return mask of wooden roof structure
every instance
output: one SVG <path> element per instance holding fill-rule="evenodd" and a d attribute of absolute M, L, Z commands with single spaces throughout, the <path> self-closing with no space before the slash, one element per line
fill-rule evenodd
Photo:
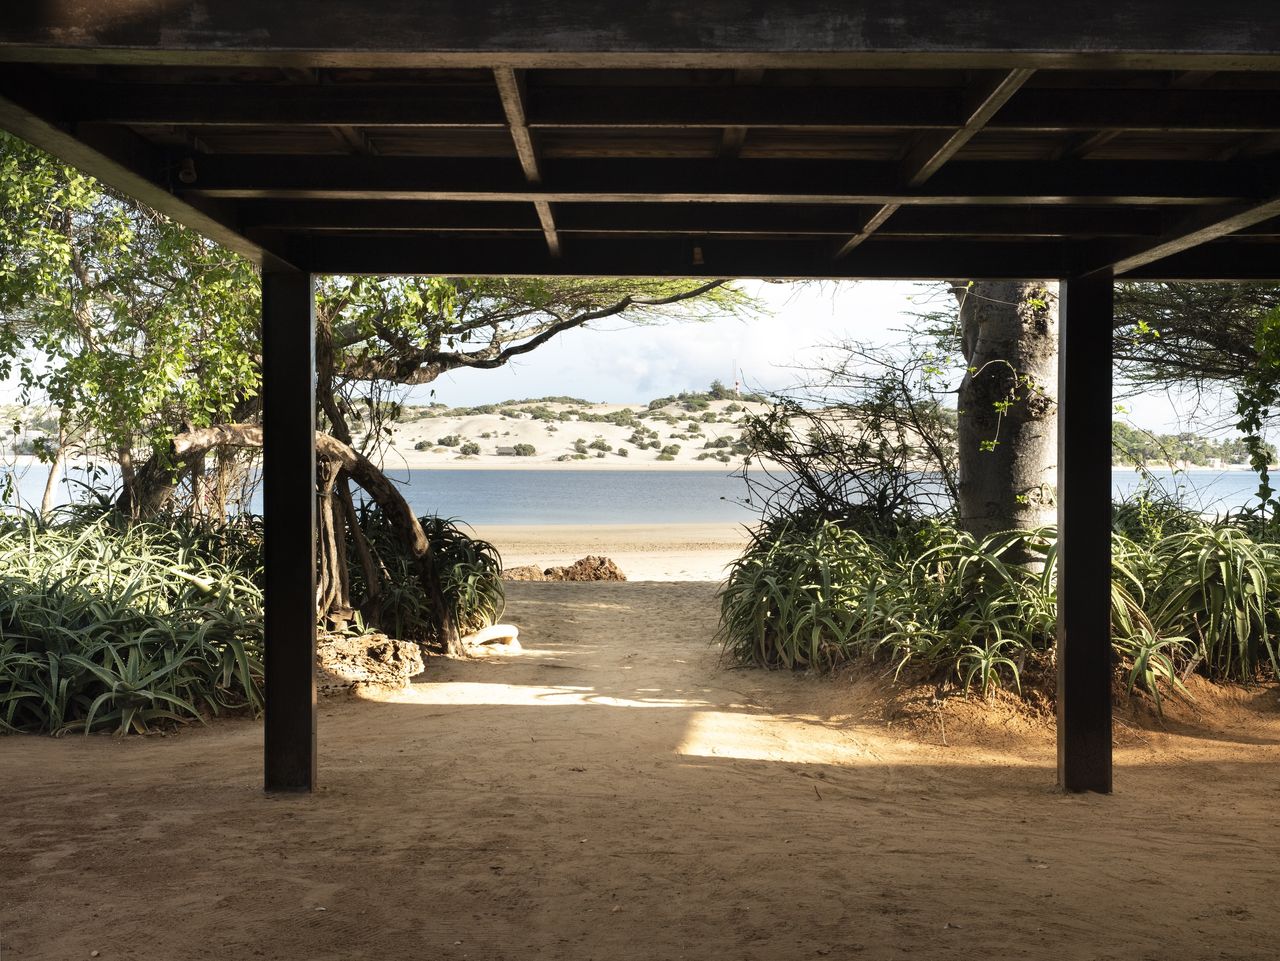
<path fill-rule="evenodd" d="M 8 13 L 0 29 L 0 124 L 251 257 L 320 272 L 858 277 L 1050 277 L 1108 268 L 1125 277 L 1249 279 L 1280 274 L 1280 20 L 1269 3 L 1075 3 L 1054 24 L 1034 1 L 951 5 L 931 0 L 884 4 L 794 0 L 606 5 L 579 0 L 537 3 L 298 0 L 268 3 L 155 0 L 45 0 Z"/>
<path fill-rule="evenodd" d="M 1039 0 L 895 0 L 645 0 L 627 5 L 567 0 L 28 0 L 0 20 L 0 126 L 262 264 L 266 545 L 266 786 L 307 791 L 315 784 L 315 565 L 315 472 L 313 274 L 321 273 L 839 278 L 1062 278 L 1059 420 L 1058 716 L 1060 785 L 1069 790 L 1111 790 L 1110 495 L 1111 363 L 1112 279 L 1280 279 L 1280 20 L 1273 1 L 1079 0 L 1050 7 Z"/>

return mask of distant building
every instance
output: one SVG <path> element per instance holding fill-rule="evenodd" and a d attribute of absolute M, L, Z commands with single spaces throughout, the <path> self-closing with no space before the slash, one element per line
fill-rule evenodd
<path fill-rule="evenodd" d="M 514 446 L 499 446 L 496 450 L 497 455 L 502 456 L 516 456 L 516 451 Z"/>

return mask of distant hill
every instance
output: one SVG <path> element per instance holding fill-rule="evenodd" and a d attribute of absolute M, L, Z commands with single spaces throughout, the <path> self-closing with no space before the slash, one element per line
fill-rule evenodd
<path fill-rule="evenodd" d="M 498 467 L 561 464 L 583 467 L 717 467 L 737 463 L 746 451 L 741 438 L 746 417 L 767 407 L 759 395 L 737 400 L 731 392 L 717 386 L 706 392 L 687 392 L 638 404 L 594 404 L 574 397 L 544 397 L 457 408 L 437 404 L 401 407 L 390 429 L 393 454 L 389 463 L 399 456 L 410 466 L 453 466 L 468 465 Z"/>

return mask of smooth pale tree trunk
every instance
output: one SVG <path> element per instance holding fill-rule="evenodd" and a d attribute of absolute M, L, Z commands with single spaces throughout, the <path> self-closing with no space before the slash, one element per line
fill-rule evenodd
<path fill-rule="evenodd" d="M 968 369 L 958 392 L 958 505 L 960 526 L 978 538 L 1000 531 L 1041 527 L 1055 522 L 1058 285 L 1039 281 L 956 283 L 952 289 L 958 301 L 963 352 Z M 1101 437 L 1097 442 L 1110 445 L 1110 437 Z"/>
<path fill-rule="evenodd" d="M 56 494 L 57 484 L 61 478 L 65 457 L 65 442 L 61 436 L 54 457 L 50 465 L 49 472 L 43 492 L 40 510 L 41 518 L 48 518 L 52 513 Z"/>

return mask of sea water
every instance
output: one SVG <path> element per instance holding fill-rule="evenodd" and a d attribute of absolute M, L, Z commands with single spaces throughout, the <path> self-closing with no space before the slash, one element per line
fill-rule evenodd
<path fill-rule="evenodd" d="M 756 515 L 746 503 L 748 492 L 741 476 L 713 470 L 585 470 L 573 468 L 500 470 L 474 469 L 392 469 L 387 472 L 416 513 L 456 517 L 473 524 L 629 524 L 750 522 Z M 1256 502 L 1257 477 L 1248 471 L 1194 470 L 1175 472 L 1160 470 L 1151 472 L 1157 482 L 1170 492 L 1180 490 L 1188 506 L 1207 512 L 1221 511 Z M 47 470 L 37 463 L 17 477 L 17 489 L 26 507 L 39 503 Z M 1143 479 L 1133 470 L 1114 470 L 1113 489 L 1118 497 L 1140 488 Z M 69 500 L 66 484 L 58 485 L 58 503 Z"/>

